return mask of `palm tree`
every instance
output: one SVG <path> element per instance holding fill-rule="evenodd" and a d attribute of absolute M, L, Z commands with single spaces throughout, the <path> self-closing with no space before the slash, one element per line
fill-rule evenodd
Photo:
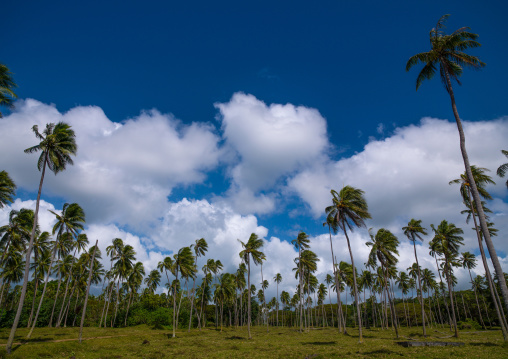
<path fill-rule="evenodd" d="M 414 248 L 414 253 L 416 262 L 417 270 L 418 288 L 417 295 L 419 292 L 420 298 L 421 310 L 423 330 L 423 335 L 426 336 L 425 317 L 424 311 L 424 307 L 422 295 L 422 291 L 421 278 L 420 267 L 418 261 L 416 249 L 416 240 L 418 239 L 423 242 L 421 235 L 427 235 L 426 229 L 421 226 L 421 220 L 411 219 L 406 227 L 401 228 L 404 232 L 404 233 L 412 243 Z"/>
<path fill-rule="evenodd" d="M 357 312 L 359 327 L 359 343 L 363 342 L 361 316 L 358 295 L 358 289 L 356 281 L 356 272 L 353 255 L 347 230 L 353 231 L 353 227 L 365 227 L 365 219 L 371 218 L 366 201 L 364 197 L 364 191 L 355 188 L 351 186 L 344 186 L 338 194 L 335 190 L 331 190 L 332 198 L 332 205 L 325 209 L 327 216 L 332 216 L 335 220 L 338 229 L 344 232 L 347 242 L 353 270 L 354 294 L 357 305 Z"/>
<path fill-rule="evenodd" d="M 113 321 L 113 326 L 115 323 L 118 309 L 119 301 L 119 296 L 120 282 L 127 279 L 133 267 L 133 262 L 135 258 L 136 253 L 134 249 L 131 245 L 125 245 L 117 252 L 116 259 L 113 269 L 116 275 L 117 281 L 117 295 L 115 309 L 115 315 Z"/>
<path fill-rule="evenodd" d="M 92 280 L 95 264 L 95 257 L 100 258 L 100 251 L 98 248 L 98 240 L 96 240 L 96 245 L 92 248 L 91 248 L 89 252 L 91 251 L 93 252 L 92 257 L 89 263 L 89 277 L 88 277 L 86 293 L 83 308 L 81 320 L 80 324 L 79 341 L 81 344 L 83 328 L 85 317 L 88 299 L 90 287 Z"/>
<path fill-rule="evenodd" d="M 127 321 L 129 310 L 131 304 L 133 293 L 137 292 L 138 289 L 143 282 L 143 278 L 145 274 L 145 270 L 143 265 L 141 262 L 137 262 L 132 268 L 129 275 L 127 283 L 130 290 L 130 297 L 128 303 L 126 314 L 124 322 L 124 326 L 127 326 Z M 160 282 L 160 273 L 159 275 L 159 284 Z"/>
<path fill-rule="evenodd" d="M 74 132 L 68 124 L 59 121 L 56 125 L 52 123 L 48 124 L 42 134 L 38 132 L 38 126 L 34 125 L 32 129 L 36 136 L 41 141 L 39 144 L 25 150 L 25 153 L 32 153 L 42 151 L 38 161 L 38 168 L 41 173 L 41 178 L 36 202 L 36 206 L 32 230 L 26 256 L 25 272 L 22 289 L 19 301 L 18 308 L 9 337 L 6 348 L 9 354 L 11 351 L 12 345 L 23 307 L 28 282 L 30 257 L 35 236 L 35 232 L 38 222 L 38 216 L 40 199 L 46 166 L 56 174 L 66 169 L 67 164 L 73 164 L 71 156 L 76 154 L 77 148 Z"/>
<path fill-rule="evenodd" d="M 304 232 L 300 232 L 296 239 L 292 240 L 291 244 L 292 243 L 299 252 L 298 263 L 299 267 L 301 263 L 301 258 L 302 250 L 307 250 L 310 246 L 309 247 L 310 240 L 309 242 L 308 235 Z M 303 305 L 302 303 L 304 295 L 303 294 L 303 276 L 299 276 L 299 287 L 300 291 L 298 295 L 300 300 L 300 332 L 304 331 L 303 330 Z M 302 273 L 302 269 L 298 268 L 298 273 Z"/>
<path fill-rule="evenodd" d="M 174 261 L 173 269 L 173 273 L 175 277 L 175 286 L 173 290 L 173 331 L 172 338 L 176 337 L 176 328 L 177 324 L 176 319 L 176 284 L 180 282 L 178 282 L 178 274 L 181 273 L 183 277 L 188 276 L 194 269 L 194 257 L 190 247 L 183 247 L 177 253 L 173 255 Z"/>
<path fill-rule="evenodd" d="M 473 253 L 467 252 L 463 252 L 461 255 L 460 261 L 462 265 L 463 268 L 467 268 L 470 276 L 471 284 L 473 284 L 473 279 L 471 273 L 471 269 L 474 269 L 476 266 L 476 258 Z M 481 311 L 479 304 L 476 288 L 473 285 L 473 288 L 477 305 L 478 312 L 480 320 L 480 322 L 484 330 L 486 329 L 485 326 L 482 316 Z"/>
<path fill-rule="evenodd" d="M 278 318 L 279 306 L 278 296 L 279 297 L 278 287 L 281 281 L 282 281 L 282 277 L 280 273 L 277 273 L 273 279 L 276 283 L 277 285 L 276 310 L 276 317 L 277 327 L 278 327 L 279 322 Z"/>
<path fill-rule="evenodd" d="M 265 258 L 265 254 L 259 250 L 263 245 L 263 240 L 259 238 L 256 233 L 252 233 L 247 243 L 243 243 L 242 241 L 238 240 L 241 244 L 244 249 L 239 253 L 240 258 L 247 264 L 248 282 L 248 288 L 251 289 L 250 278 L 250 263 L 251 257 L 255 265 L 260 264 Z M 248 339 L 252 339 L 250 330 L 251 322 L 251 292 L 249 289 L 248 294 L 248 319 L 247 323 L 248 331 Z"/>
<path fill-rule="evenodd" d="M 449 223 L 445 220 L 443 220 L 436 229 L 433 224 L 431 227 L 434 232 L 435 235 L 432 241 L 436 244 L 437 253 L 441 254 L 444 258 L 444 273 L 447 281 L 452 313 L 452 318 L 455 332 L 454 336 L 458 337 L 457 324 L 453 300 L 451 278 L 452 272 L 451 265 L 452 267 L 452 262 L 458 254 L 459 246 L 463 244 L 463 238 L 460 236 L 463 232 L 461 228 L 456 227 L 453 223 Z"/>
<path fill-rule="evenodd" d="M 5 64 L 0 64 L 0 105 L 5 106 L 9 108 L 14 108 L 13 101 L 17 96 L 12 89 L 18 87 L 12 78 L 12 74 Z M 0 111 L 0 118 L 4 117 Z"/>
<path fill-rule="evenodd" d="M 445 22 L 450 15 L 444 15 L 438 21 L 436 27 L 430 31 L 431 50 L 427 52 L 416 54 L 409 59 L 406 65 L 406 71 L 419 63 L 425 64 L 415 81 L 417 90 L 424 80 L 433 78 L 438 68 L 445 88 L 449 95 L 460 138 L 460 148 L 467 176 L 471 187 L 471 191 L 476 207 L 480 223 L 481 230 L 485 239 L 497 276 L 503 278 L 503 271 L 490 235 L 485 214 L 481 205 L 480 194 L 473 176 L 465 144 L 465 137 L 461 122 L 456 105 L 455 98 L 452 86 L 452 81 L 456 81 L 460 85 L 459 78 L 462 74 L 464 67 L 475 69 L 480 69 L 486 65 L 476 57 L 462 52 L 466 49 L 482 46 L 477 41 L 478 35 L 470 32 L 468 27 L 460 28 L 448 36 L 444 32 Z M 501 280 L 500 284 L 505 306 L 508 310 L 508 288 L 505 281 Z"/>
<path fill-rule="evenodd" d="M 0 171 L 0 208 L 3 208 L 7 204 L 12 202 L 15 195 L 16 186 L 14 182 L 6 171 Z M 0 100 L 1 102 L 1 95 Z M 0 68 L 1 69 L 2 64 Z M 1 118 L 1 112 L 0 115 Z"/>
<path fill-rule="evenodd" d="M 503 178 L 508 170 L 508 163 L 505 163 L 498 167 L 497 171 L 497 175 L 502 178 Z M 504 150 L 501 150 L 502 154 L 506 157 L 508 157 L 508 151 Z M 507 179 L 506 185 L 508 188 L 508 181 Z"/>
<path fill-rule="evenodd" d="M 190 246 L 194 248 L 195 258 L 195 265 L 197 268 L 197 261 L 198 257 L 203 256 L 204 256 L 208 249 L 208 245 L 205 239 L 204 238 L 200 238 L 195 241 L 195 244 L 194 244 Z M 190 332 L 192 321 L 193 307 L 194 303 L 195 287 L 195 276 L 193 279 L 193 284 L 192 293 L 190 301 L 191 301 L 191 305 L 189 318 L 189 325 L 188 332 Z"/>
<path fill-rule="evenodd" d="M 377 231 L 375 236 L 370 233 L 371 241 L 366 243 L 366 245 L 372 247 L 369 256 L 369 262 L 374 263 L 375 264 L 379 259 L 385 280 L 385 288 L 391 310 L 392 319 L 392 323 L 396 333 L 397 338 L 399 337 L 398 330 L 395 307 L 391 299 L 388 278 L 388 269 L 394 266 L 398 261 L 395 255 L 398 255 L 397 247 L 399 243 L 398 238 L 388 230 L 382 228 Z"/>
<path fill-rule="evenodd" d="M 157 288 L 160 284 L 161 276 L 158 270 L 152 270 L 149 274 L 145 279 L 144 282 L 147 286 L 148 291 L 153 294 Z"/>

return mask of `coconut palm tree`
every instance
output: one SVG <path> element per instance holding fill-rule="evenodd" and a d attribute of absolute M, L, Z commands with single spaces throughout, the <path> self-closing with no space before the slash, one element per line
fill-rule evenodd
<path fill-rule="evenodd" d="M 366 243 L 367 246 L 372 247 L 369 256 L 369 262 L 374 263 L 375 264 L 379 259 L 385 280 L 385 288 L 391 310 L 392 319 L 392 323 L 396 333 L 397 339 L 399 336 L 396 316 L 395 307 L 391 299 L 388 277 L 388 269 L 396 264 L 399 260 L 394 256 L 399 254 L 397 248 L 399 242 L 397 237 L 388 230 L 382 228 L 377 231 L 375 236 L 369 231 L 371 241 Z"/>
<path fill-rule="evenodd" d="M 12 202 L 15 195 L 16 186 L 13 180 L 12 180 L 7 172 L 3 170 L 4 171 L 0 171 L 0 208 L 2 208 L 7 204 Z M 0 69 L 1 67 L 3 65 L 0 65 Z M 1 95 L 0 100 L 1 102 Z M 0 115 L 1 118 L 1 112 Z"/>
<path fill-rule="evenodd" d="M 17 86 L 12 77 L 12 74 L 6 65 L 0 63 L 0 105 L 5 106 L 9 108 L 13 108 L 14 106 L 13 102 L 17 97 L 13 90 Z M 0 111 L 0 118 L 4 117 Z"/>
<path fill-rule="evenodd" d="M 38 221 L 39 204 L 46 167 L 47 167 L 56 174 L 66 169 L 67 164 L 73 165 L 71 156 L 76 154 L 77 148 L 74 132 L 68 124 L 59 121 L 56 125 L 52 123 L 48 124 L 42 134 L 38 132 L 38 126 L 34 125 L 32 129 L 37 138 L 41 141 L 39 144 L 25 150 L 25 153 L 33 153 L 42 151 L 38 161 L 38 168 L 41 173 L 41 178 L 36 202 L 36 206 L 32 230 L 26 256 L 25 272 L 22 289 L 19 301 L 18 308 L 8 340 L 6 348 L 9 354 L 11 351 L 12 345 L 23 307 L 29 275 L 29 265 L 31 253 Z"/>
<path fill-rule="evenodd" d="M 247 264 L 248 282 L 248 288 L 251 289 L 250 278 L 250 268 L 251 258 L 255 265 L 261 264 L 262 261 L 266 258 L 263 252 L 260 251 L 263 245 L 263 240 L 259 238 L 255 233 L 252 233 L 247 242 L 243 243 L 242 241 L 238 240 L 242 244 L 243 250 L 239 254 L 240 258 Z M 251 292 L 249 289 L 248 294 L 248 319 L 247 323 L 248 331 L 248 339 L 252 339 L 250 328 L 251 324 Z"/>
<path fill-rule="evenodd" d="M 148 291 L 153 294 L 157 288 L 160 284 L 161 276 L 158 270 L 152 270 L 149 274 L 144 280 L 144 282 L 147 286 Z"/>
<path fill-rule="evenodd" d="M 115 264 L 113 265 L 113 269 L 116 276 L 117 282 L 117 295 L 115 309 L 115 313 L 113 321 L 114 326 L 116 322 L 120 294 L 119 296 L 120 283 L 127 279 L 133 267 L 136 253 L 134 249 L 131 245 L 125 245 L 118 251 L 115 258 L 116 260 Z"/>
<path fill-rule="evenodd" d="M 88 299 L 90 287 L 92 280 L 94 271 L 95 263 L 96 258 L 100 258 L 100 251 L 98 248 L 98 240 L 96 240 L 96 245 L 90 248 L 89 252 L 93 252 L 92 257 L 89 263 L 89 274 L 87 282 L 87 287 L 84 301 L 82 315 L 80 325 L 79 340 L 80 344 L 82 340 L 82 335 L 84 322 L 85 318 Z"/>
<path fill-rule="evenodd" d="M 306 250 L 310 247 L 309 245 L 310 241 L 307 234 L 304 232 L 300 232 L 296 239 L 292 240 L 291 242 L 299 252 L 298 265 L 302 264 L 301 263 L 301 258 L 302 250 Z M 304 296 L 303 293 L 303 276 L 299 276 L 299 287 L 300 291 L 298 295 L 300 300 L 300 332 L 303 332 L 303 305 L 302 301 Z M 302 273 L 302 269 L 299 268 L 297 273 Z"/>
<path fill-rule="evenodd" d="M 281 281 L 282 281 L 282 277 L 280 273 L 277 273 L 274 277 L 273 279 L 274 281 L 277 285 L 277 297 L 275 297 L 276 299 L 276 318 L 277 326 L 278 328 L 279 321 L 278 317 L 279 307 L 279 303 L 278 299 L 279 295 L 278 287 Z"/>
<path fill-rule="evenodd" d="M 497 171 L 497 175 L 502 178 L 503 178 L 508 170 L 508 163 L 505 163 L 498 167 Z M 508 158 L 508 151 L 504 150 L 501 150 L 502 154 L 506 157 Z M 506 185 L 508 188 L 508 181 L 507 179 Z"/>
<path fill-rule="evenodd" d="M 463 268 L 467 268 L 470 276 L 471 284 L 473 283 L 473 279 L 471 273 L 471 269 L 474 269 L 476 266 L 476 259 L 475 255 L 469 252 L 463 252 L 461 255 L 460 261 Z M 480 322 L 484 330 L 486 329 L 485 324 L 483 320 L 476 290 L 477 289 L 473 286 L 474 293 L 478 311 Z"/>
<path fill-rule="evenodd" d="M 449 223 L 444 219 L 437 228 L 431 225 L 432 230 L 434 231 L 435 235 L 432 241 L 436 244 L 437 253 L 444 257 L 444 272 L 447 282 L 451 306 L 452 318 L 455 332 L 454 336 L 458 338 L 458 331 L 453 299 L 451 278 L 452 272 L 452 262 L 458 254 L 459 245 L 463 245 L 463 239 L 461 235 L 463 232 L 461 228 L 456 227 L 453 223 Z"/>
<path fill-rule="evenodd" d="M 173 329 L 172 338 L 176 337 L 176 328 L 177 324 L 176 319 L 176 284 L 180 282 L 178 282 L 178 277 L 179 273 L 184 277 L 189 276 L 191 272 L 195 271 L 194 262 L 194 257 L 192 251 L 190 247 L 182 247 L 177 253 L 173 255 L 174 262 L 173 267 L 173 274 L 175 277 L 175 287 L 173 290 Z"/>
<path fill-rule="evenodd" d="M 353 272 L 353 279 L 355 300 L 357 304 L 357 312 L 359 327 L 359 342 L 363 342 L 361 317 L 358 294 L 358 289 L 356 281 L 356 272 L 353 255 L 347 230 L 353 231 L 353 227 L 365 227 L 365 220 L 371 218 L 366 201 L 364 197 L 364 191 L 350 186 L 344 186 L 338 194 L 335 190 L 331 190 L 332 200 L 332 205 L 325 209 L 327 216 L 334 217 L 338 229 L 342 230 L 345 235 L 350 255 Z"/>
<path fill-rule="evenodd" d="M 416 247 L 416 243 L 417 239 L 423 242 L 421 235 L 427 235 L 426 229 L 421 226 L 421 220 L 411 219 L 406 227 L 403 227 L 402 229 L 407 237 L 413 244 L 415 258 L 416 262 L 418 284 L 418 288 L 417 295 L 419 292 L 420 298 L 421 310 L 423 331 L 423 335 L 426 336 L 425 317 L 424 311 L 424 307 L 422 295 L 421 274 L 417 256 Z"/>
<path fill-rule="evenodd" d="M 208 245 L 205 239 L 204 238 L 200 238 L 195 241 L 195 244 L 191 245 L 192 246 L 190 247 L 194 249 L 195 257 L 195 266 L 197 269 L 197 263 L 198 257 L 202 256 L 206 255 L 205 254 L 208 250 Z M 191 302 L 189 325 L 188 332 L 190 332 L 192 321 L 193 308 L 194 304 L 195 290 L 195 276 L 193 279 L 193 285 L 192 292 L 190 300 Z"/>
<path fill-rule="evenodd" d="M 450 97 L 452 108 L 459 134 L 461 152 L 466 172 L 471 188 L 471 192 L 477 211 L 480 222 L 480 226 L 496 272 L 497 276 L 503 279 L 503 271 L 489 233 L 486 217 L 481 205 L 480 194 L 473 176 L 465 144 L 465 136 L 457 108 L 452 84 L 454 80 L 460 85 L 459 77 L 463 74 L 463 68 L 480 69 L 486 65 L 476 57 L 465 53 L 465 50 L 481 46 L 477 40 L 479 35 L 469 32 L 469 27 L 463 27 L 448 35 L 444 33 L 445 23 L 449 15 L 444 15 L 438 21 L 436 27 L 430 31 L 430 37 L 431 51 L 416 54 L 409 59 L 406 65 L 406 72 L 421 62 L 424 66 L 416 79 L 416 90 L 425 80 L 433 78 L 438 68 L 442 82 Z M 506 309 L 508 309 L 508 288 L 505 281 L 499 281 Z"/>
<path fill-rule="evenodd" d="M 142 283 L 145 272 L 144 265 L 140 262 L 136 262 L 130 271 L 127 283 L 130 290 L 130 297 L 128 303 L 126 314 L 124 322 L 124 326 L 127 326 L 127 321 L 129 310 L 132 300 L 133 295 L 138 289 Z M 160 273 L 159 275 L 159 284 L 160 282 Z"/>

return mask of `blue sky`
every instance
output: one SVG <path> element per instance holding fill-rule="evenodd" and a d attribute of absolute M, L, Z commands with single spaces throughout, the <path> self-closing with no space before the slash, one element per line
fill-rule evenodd
<path fill-rule="evenodd" d="M 395 232 L 412 217 L 423 218 L 426 226 L 447 217 L 466 229 L 456 190 L 446 184 L 461 172 L 460 155 L 449 100 L 438 78 L 426 83 L 416 93 L 415 81 L 419 68 L 406 73 L 405 64 L 410 55 L 429 50 L 428 33 L 442 14 L 449 13 L 448 30 L 470 25 L 483 47 L 470 52 L 488 64 L 481 72 L 465 71 L 462 87 L 455 86 L 460 115 L 469 124 L 471 158 L 494 171 L 504 161 L 498 150 L 505 149 L 508 108 L 506 102 L 508 73 L 505 69 L 508 6 L 504 2 L 440 1 L 323 1 L 316 4 L 301 1 L 251 2 L 89 2 L 78 4 L 66 1 L 5 3 L 0 28 L 3 34 L 1 61 L 13 71 L 20 100 L 13 114 L 0 121 L 5 133 L 20 133 L 19 146 L 34 143 L 30 125 L 63 119 L 71 122 L 81 140 L 76 168 L 47 180 L 44 195 L 48 208 L 59 209 L 64 202 L 82 202 L 90 222 L 88 232 L 98 236 L 104 247 L 117 233 L 135 243 L 146 266 L 152 268 L 163 255 L 208 234 L 219 248 L 234 248 L 230 252 L 220 249 L 214 254 L 232 267 L 237 264 L 235 238 L 256 231 L 270 242 L 273 251 L 289 251 L 288 243 L 302 228 L 315 238 L 315 249 L 322 257 L 321 275 L 330 263 L 319 208 L 324 208 L 328 191 L 348 183 L 365 189 L 374 215 L 369 227 L 387 227 Z M 0 162 L 20 186 L 20 206 L 35 198 L 36 169 L 24 154 L 11 153 Z M 502 227 L 505 222 L 506 192 L 501 180 L 492 190 L 496 197 L 493 207 Z M 364 256 L 365 231 L 358 234 L 358 256 Z M 467 249 L 474 251 L 474 237 L 467 239 Z M 507 246 L 500 245 L 505 267 Z M 339 235 L 334 245 L 344 246 Z M 480 136 L 494 135 L 488 142 Z M 187 219 L 178 217 L 187 210 Z"/>

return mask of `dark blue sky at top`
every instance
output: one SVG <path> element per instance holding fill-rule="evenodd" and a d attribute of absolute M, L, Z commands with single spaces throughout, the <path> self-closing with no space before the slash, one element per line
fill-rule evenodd
<path fill-rule="evenodd" d="M 419 68 L 406 74 L 405 67 L 408 58 L 416 53 L 429 50 L 428 33 L 442 14 L 450 13 L 447 30 L 451 31 L 466 25 L 480 35 L 481 48 L 470 51 L 488 64 L 481 72 L 467 71 L 462 78 L 463 86 L 456 93 L 460 115 L 467 120 L 490 120 L 506 114 L 508 74 L 506 70 L 508 27 L 506 20 L 508 5 L 505 1 L 405 1 L 188 1 L 86 1 L 11 1 L 3 4 L 0 26 L 2 37 L 0 62 L 6 64 L 13 71 L 20 98 L 33 98 L 46 103 L 54 103 L 62 113 L 77 105 L 95 105 L 101 107 L 111 120 L 120 121 L 138 115 L 142 110 L 155 108 L 164 113 L 172 113 L 183 122 L 202 121 L 213 123 L 217 128 L 215 102 L 227 102 L 236 91 L 244 91 L 268 103 L 289 103 L 316 108 L 327 119 L 330 140 L 335 146 L 335 159 L 360 151 L 372 136 L 381 137 L 376 131 L 378 123 L 384 123 L 387 136 L 394 127 L 417 123 L 424 116 L 452 119 L 449 99 L 438 79 L 426 83 L 416 93 L 415 81 Z M 210 174 L 212 181 L 221 180 L 220 174 Z"/>

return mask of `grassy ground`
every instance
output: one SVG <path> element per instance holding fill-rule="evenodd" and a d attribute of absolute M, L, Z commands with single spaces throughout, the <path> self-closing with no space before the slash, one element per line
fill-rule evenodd
<path fill-rule="evenodd" d="M 35 330 L 31 340 L 27 343 L 14 345 L 12 355 L 6 356 L 5 345 L 9 332 L 8 328 L 0 330 L 0 357 L 17 358 L 99 358 L 103 359 L 124 358 L 170 358 L 174 357 L 197 358 L 379 358 L 451 358 L 508 358 L 508 345 L 504 344 L 500 331 L 461 331 L 458 340 L 449 336 L 453 333 L 445 329 L 428 329 L 429 336 L 425 339 L 421 335 L 421 330 L 401 328 L 401 338 L 397 340 L 393 331 L 376 329 L 364 330 L 364 344 L 358 344 L 358 330 L 349 329 L 349 335 L 338 334 L 337 329 L 312 329 L 307 333 L 300 333 L 294 329 L 280 328 L 270 328 L 268 335 L 265 327 L 254 327 L 252 331 L 253 339 L 247 341 L 247 330 L 243 328 L 237 330 L 225 328 L 222 333 L 211 328 L 201 331 L 193 330 L 189 333 L 185 330 L 177 331 L 177 338 L 171 338 L 171 330 L 154 330 L 144 326 L 129 328 L 109 329 L 85 328 L 83 338 L 87 339 L 81 344 L 75 340 L 78 336 L 79 328 L 61 328 L 57 329 L 39 328 Z M 463 342 L 466 346 L 458 347 L 421 347 L 405 348 L 396 344 L 397 341 L 405 341 L 409 340 L 430 341 Z M 22 342 L 28 330 L 19 328 L 15 342 Z"/>

